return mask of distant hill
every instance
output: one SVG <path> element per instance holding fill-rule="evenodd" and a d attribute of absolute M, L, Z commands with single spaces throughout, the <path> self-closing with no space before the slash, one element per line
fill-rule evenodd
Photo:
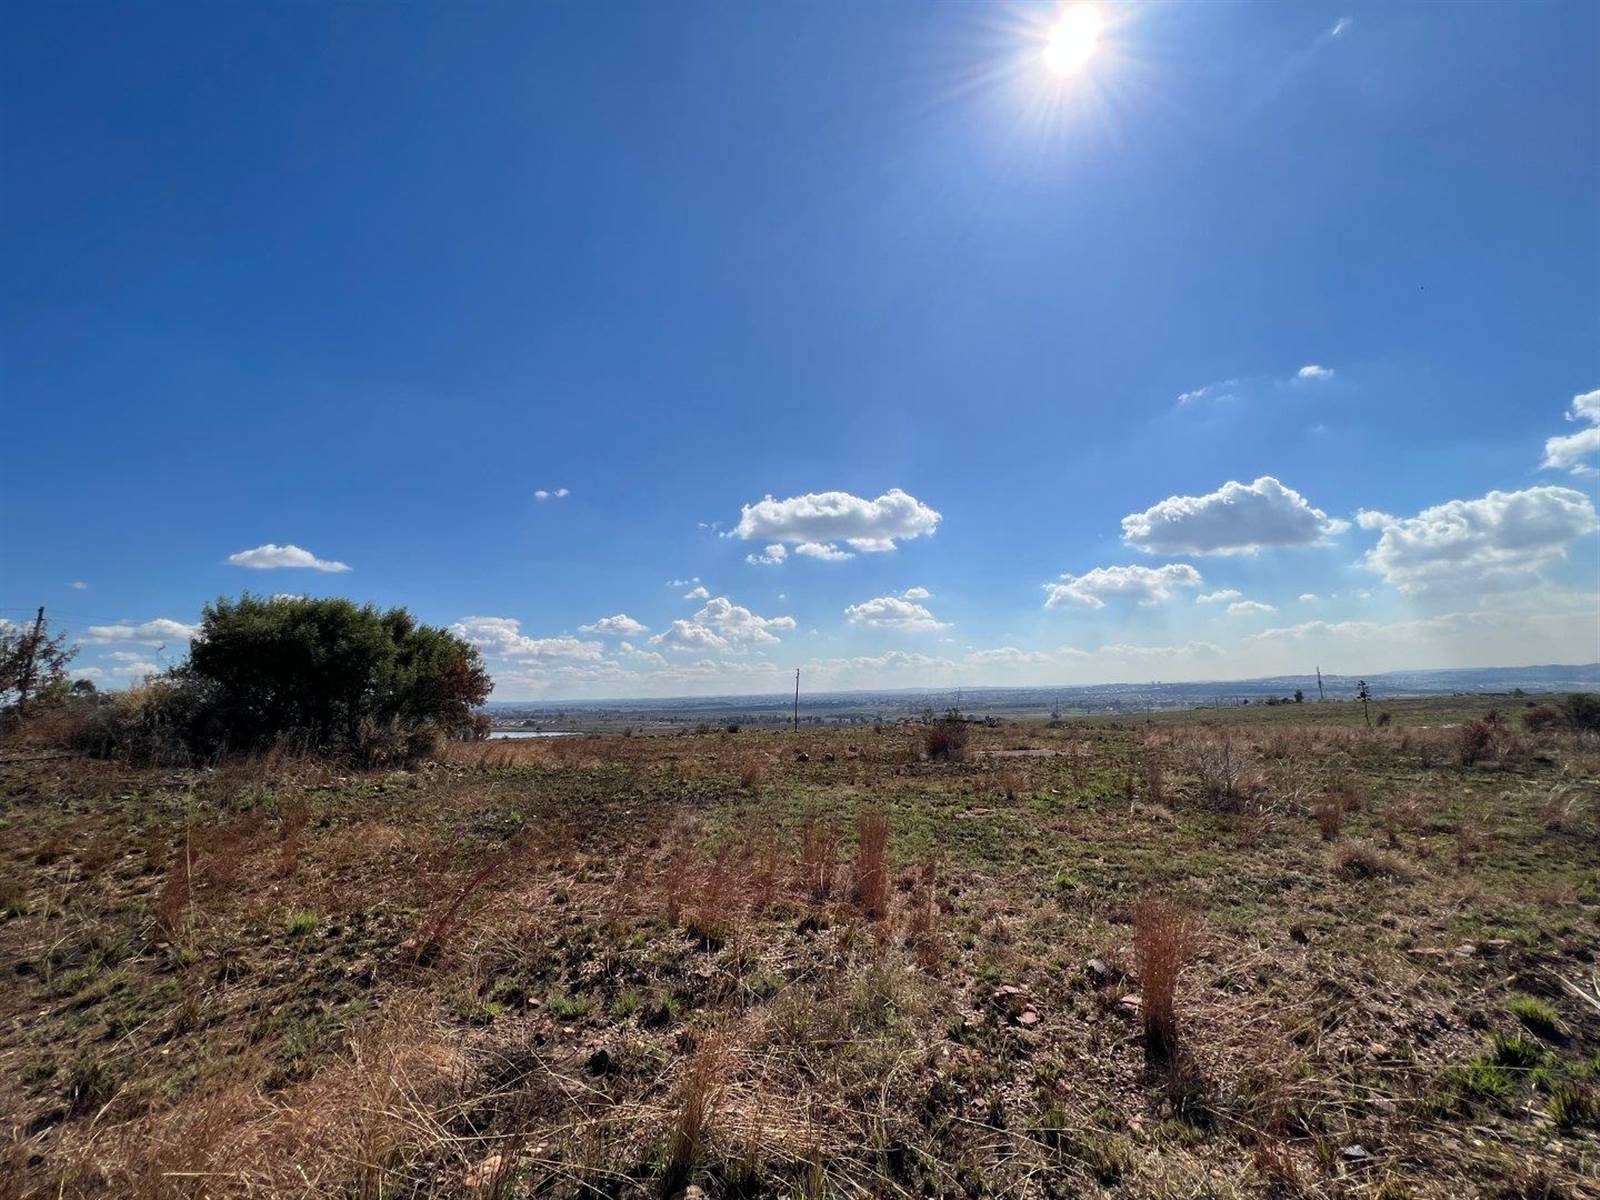
<path fill-rule="evenodd" d="M 959 704 L 963 709 L 996 714 L 1059 710 L 1066 712 L 1184 708 L 1290 696 L 1298 689 L 1310 700 L 1318 699 L 1318 678 L 1314 674 L 1196 682 L 1151 682 L 1072 686 L 988 687 L 801 692 L 801 717 L 871 717 L 907 714 Z M 498 722 L 509 722 L 518 712 L 543 721 L 558 715 L 623 718 L 633 714 L 657 720 L 702 720 L 738 718 L 754 722 L 775 722 L 794 709 L 793 694 L 779 694 L 702 697 L 563 701 L 491 701 L 487 707 Z M 1461 693 L 1562 692 L 1600 690 L 1600 663 L 1440 670 L 1391 671 L 1364 676 L 1376 697 L 1433 696 Z M 1357 676 L 1323 675 L 1321 688 L 1328 701 L 1354 698 Z"/>

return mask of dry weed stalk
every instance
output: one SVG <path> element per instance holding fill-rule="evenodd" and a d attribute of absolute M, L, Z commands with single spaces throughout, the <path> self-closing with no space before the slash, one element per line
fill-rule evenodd
<path fill-rule="evenodd" d="M 853 872 L 852 901 L 868 921 L 878 921 L 888 912 L 889 874 L 887 859 L 889 828 L 887 817 L 881 811 L 868 811 L 859 814 L 857 850 Z"/>
<path fill-rule="evenodd" d="M 703 1153 L 713 1107 L 720 1088 L 726 1061 L 721 1035 L 714 1033 L 704 1039 L 689 1062 L 678 1089 L 675 1119 L 669 1134 L 662 1184 L 664 1196 L 678 1195 L 688 1182 Z"/>
<path fill-rule="evenodd" d="M 1342 831 L 1345 808 L 1338 799 L 1330 796 L 1318 802 L 1314 807 L 1313 812 L 1323 841 L 1336 841 Z"/>
<path fill-rule="evenodd" d="M 502 849 L 492 854 L 481 868 L 473 874 L 455 897 L 414 939 L 413 962 L 427 964 L 438 960 L 449 937 L 458 925 L 460 916 L 467 903 L 488 884 L 515 864 L 530 858 L 531 848 L 525 828 L 518 830 Z"/>
<path fill-rule="evenodd" d="M 802 824 L 799 868 L 802 888 L 809 902 L 814 905 L 826 904 L 832 897 L 836 870 L 839 835 L 832 825 L 808 813 Z"/>
<path fill-rule="evenodd" d="M 1178 1022 L 1175 1004 L 1175 993 L 1178 977 L 1194 953 L 1196 938 L 1196 922 L 1194 916 L 1161 897 L 1146 895 L 1136 902 L 1133 913 L 1134 951 L 1141 991 L 1141 1007 L 1147 1053 L 1155 1060 L 1169 1061 L 1178 1048 Z"/>

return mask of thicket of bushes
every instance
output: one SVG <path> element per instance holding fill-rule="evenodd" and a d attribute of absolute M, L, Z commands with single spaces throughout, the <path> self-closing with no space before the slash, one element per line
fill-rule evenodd
<path fill-rule="evenodd" d="M 418 623 L 402 608 L 384 612 L 343 599 L 261 598 L 247 595 L 236 601 L 222 599 L 206 607 L 186 662 L 143 687 L 113 696 L 95 707 L 78 732 L 77 742 L 90 752 L 121 755 L 142 761 L 182 761 L 282 744 L 313 751 L 348 753 L 369 766 L 418 757 L 444 739 L 481 736 L 484 721 L 475 711 L 493 687 L 476 649 L 448 631 Z"/>
<path fill-rule="evenodd" d="M 1532 706 L 1524 712 L 1522 719 L 1524 727 L 1533 732 L 1568 730 L 1575 732 L 1600 732 L 1600 696 L 1592 693 L 1578 693 L 1569 695 L 1560 701 Z"/>

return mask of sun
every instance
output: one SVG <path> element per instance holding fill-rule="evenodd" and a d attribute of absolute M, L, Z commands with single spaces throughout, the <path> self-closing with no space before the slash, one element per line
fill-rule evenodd
<path fill-rule="evenodd" d="M 1060 20 L 1049 32 L 1042 56 L 1045 63 L 1053 72 L 1063 76 L 1073 74 L 1082 69 L 1095 52 L 1103 26 L 1103 19 L 1095 7 L 1087 3 L 1075 3 L 1066 9 Z"/>

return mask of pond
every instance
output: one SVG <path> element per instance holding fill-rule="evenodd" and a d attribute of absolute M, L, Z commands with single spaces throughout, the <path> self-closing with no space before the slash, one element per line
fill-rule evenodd
<path fill-rule="evenodd" d="M 536 731 L 514 730 L 492 730 L 489 735 L 489 740 L 526 739 L 537 738 L 551 738 L 577 735 L 574 731 Z"/>

